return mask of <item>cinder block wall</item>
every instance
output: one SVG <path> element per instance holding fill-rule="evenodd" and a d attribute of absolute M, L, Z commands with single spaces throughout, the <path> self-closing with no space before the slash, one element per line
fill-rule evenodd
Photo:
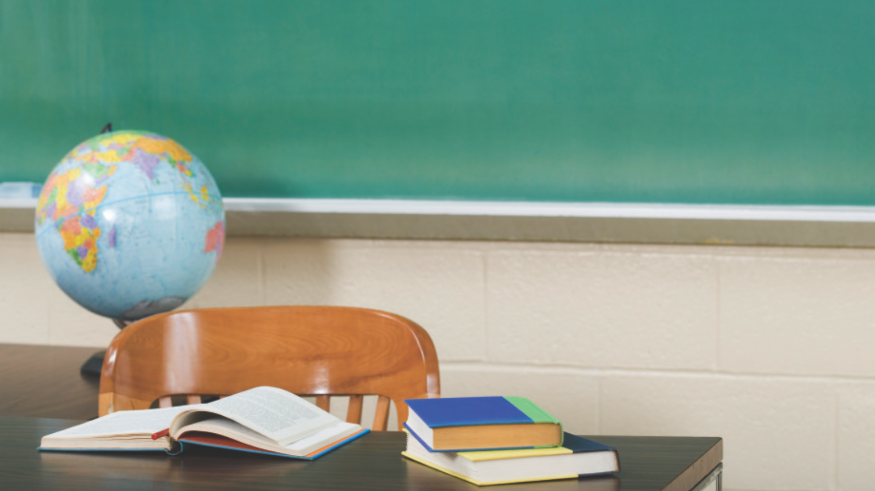
<path fill-rule="evenodd" d="M 582 434 L 713 435 L 725 437 L 725 488 L 741 490 L 870 490 L 875 466 L 875 250 L 474 242 L 258 239 L 230 238 L 213 279 L 184 308 L 251 305 L 310 304 L 362 306 L 395 312 L 415 320 L 428 330 L 438 347 L 444 396 L 503 394 L 529 396 L 566 423 L 568 430 Z M 109 321 L 88 313 L 66 298 L 44 271 L 31 234 L 0 234 L 0 342 L 104 347 L 118 330 Z"/>

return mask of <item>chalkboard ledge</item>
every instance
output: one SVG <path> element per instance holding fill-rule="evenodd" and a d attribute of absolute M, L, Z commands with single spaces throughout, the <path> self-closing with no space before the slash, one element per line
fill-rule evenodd
<path fill-rule="evenodd" d="M 819 247 L 875 247 L 875 207 L 653 204 L 631 203 L 556 203 L 392 200 L 225 198 L 227 233 L 232 236 L 262 236 L 279 237 L 537 241 L 632 243 L 798 246 Z M 36 199 L 0 200 L 0 232 L 32 232 Z"/>

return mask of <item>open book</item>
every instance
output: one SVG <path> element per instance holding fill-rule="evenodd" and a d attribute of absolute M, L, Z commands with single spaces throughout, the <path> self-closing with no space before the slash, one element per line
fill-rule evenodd
<path fill-rule="evenodd" d="M 167 408 L 118 412 L 43 437 L 39 449 L 45 451 L 130 451 L 163 450 L 174 455 L 184 450 L 186 444 L 204 445 L 311 460 L 370 431 L 355 424 L 347 423 L 293 394 L 274 387 L 258 387 L 210 403 Z"/>

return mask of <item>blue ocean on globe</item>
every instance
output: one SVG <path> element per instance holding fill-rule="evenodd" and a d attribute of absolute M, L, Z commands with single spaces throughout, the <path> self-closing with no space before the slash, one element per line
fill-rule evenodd
<path fill-rule="evenodd" d="M 225 235 L 224 210 L 220 193 L 214 179 L 199 159 L 171 139 L 145 131 L 116 131 L 102 134 L 83 142 L 66 155 L 50 174 L 40 194 L 35 220 L 37 244 L 42 259 L 51 276 L 65 293 L 89 311 L 120 321 L 132 321 L 178 307 L 206 283 L 222 253 Z"/>

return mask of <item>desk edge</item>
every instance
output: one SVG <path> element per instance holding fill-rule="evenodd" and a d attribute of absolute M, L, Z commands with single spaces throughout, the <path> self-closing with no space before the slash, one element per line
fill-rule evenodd
<path fill-rule="evenodd" d="M 711 473 L 723 460 L 723 440 L 721 437 L 716 443 L 670 483 L 665 487 L 663 491 L 688 491 L 694 488 L 700 481 Z"/>

